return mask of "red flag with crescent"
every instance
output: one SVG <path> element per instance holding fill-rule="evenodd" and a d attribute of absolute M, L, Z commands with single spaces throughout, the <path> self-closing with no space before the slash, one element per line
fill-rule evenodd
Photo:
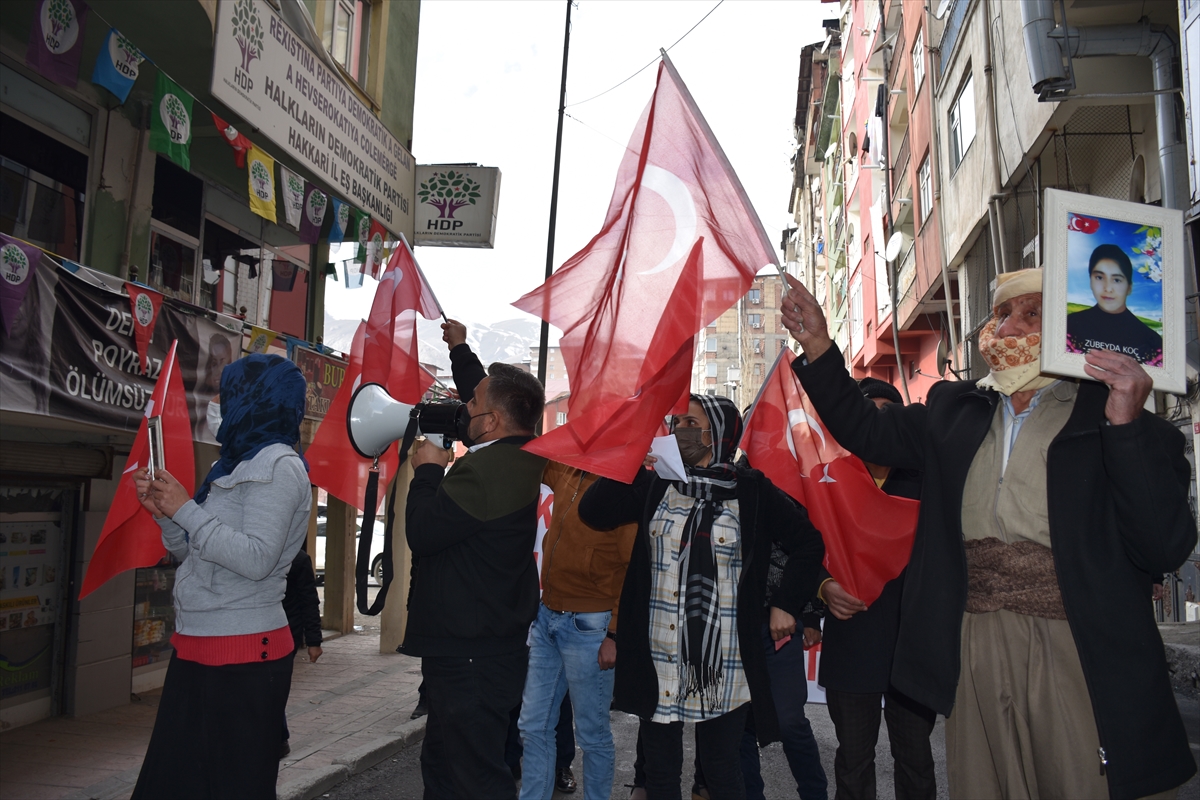
<path fill-rule="evenodd" d="M 886 494 L 877 485 L 863 462 L 843 448 L 828 432 L 791 368 L 795 355 L 785 348 L 768 378 L 745 425 L 741 446 L 753 467 L 762 471 L 774 484 L 805 506 L 814 525 L 821 531 L 826 546 L 825 569 L 851 594 L 869 605 L 880 595 L 885 584 L 899 575 L 909 561 L 916 527 L 920 502 Z"/>
<path fill-rule="evenodd" d="M 513 304 L 562 330 L 560 344 L 572 388 L 568 422 L 526 445 L 526 449 L 588 471 L 627 482 L 633 479 L 664 416 L 686 407 L 696 333 L 745 295 L 760 268 L 777 264 L 774 249 L 730 163 L 670 60 L 664 56 L 659 68 L 656 88 L 632 135 L 618 172 L 610 205 L 600 232 L 541 286 Z"/>

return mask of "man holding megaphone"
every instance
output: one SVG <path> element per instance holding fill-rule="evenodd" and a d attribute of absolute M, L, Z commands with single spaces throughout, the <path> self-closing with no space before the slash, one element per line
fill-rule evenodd
<path fill-rule="evenodd" d="M 411 597 L 403 653 L 421 658 L 428 715 L 421 760 L 426 797 L 515 798 L 515 783 L 503 757 L 511 710 L 520 703 L 528 663 L 527 635 L 538 608 L 538 572 L 534 557 L 537 505 L 545 459 L 520 450 L 533 436 L 544 406 L 544 388 L 535 377 L 511 365 L 495 363 L 485 372 L 477 357 L 465 346 L 452 352 L 452 371 L 469 416 L 465 441 L 469 451 L 446 472 L 450 452 L 431 441 L 423 441 L 410 456 L 415 471 L 407 499 L 406 530 L 408 544 L 419 563 Z"/>

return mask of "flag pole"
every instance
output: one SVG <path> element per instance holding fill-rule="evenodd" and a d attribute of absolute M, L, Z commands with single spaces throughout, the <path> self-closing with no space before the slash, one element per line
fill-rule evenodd
<path fill-rule="evenodd" d="M 556 144 L 554 161 L 546 259 L 545 277 L 548 281 L 553 273 L 553 265 L 562 143 L 568 68 L 569 41 L 571 28 L 571 10 L 574 0 L 567 0 L 559 107 L 558 112 Z M 540 326 L 539 359 L 537 378 L 545 387 L 548 354 L 549 322 L 543 319 Z M 536 430 L 541 431 L 540 419 Z"/>

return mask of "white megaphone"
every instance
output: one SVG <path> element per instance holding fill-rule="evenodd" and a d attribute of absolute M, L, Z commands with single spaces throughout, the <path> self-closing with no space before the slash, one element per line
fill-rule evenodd
<path fill-rule="evenodd" d="M 354 391 L 347 414 L 347 427 L 350 443 L 359 455 L 371 459 L 378 458 L 394 441 L 404 438 L 413 425 L 412 437 L 423 436 L 440 447 L 448 447 L 465 433 L 465 405 L 456 401 L 419 404 L 415 406 L 400 402 L 391 397 L 381 384 L 367 382 Z"/>

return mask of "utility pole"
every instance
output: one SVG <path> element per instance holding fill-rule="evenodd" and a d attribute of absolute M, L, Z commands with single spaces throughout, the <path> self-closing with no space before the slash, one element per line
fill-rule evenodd
<path fill-rule="evenodd" d="M 573 0 L 567 0 L 560 95 L 550 208 L 548 238 L 546 256 L 545 279 L 549 279 L 553 273 L 554 250 L 555 240 L 558 196 L 567 82 L 569 43 L 571 27 L 571 13 Z M 540 329 L 539 356 L 537 378 L 545 387 L 548 354 L 549 322 L 542 320 Z M 540 420 L 537 431 L 541 431 Z"/>

